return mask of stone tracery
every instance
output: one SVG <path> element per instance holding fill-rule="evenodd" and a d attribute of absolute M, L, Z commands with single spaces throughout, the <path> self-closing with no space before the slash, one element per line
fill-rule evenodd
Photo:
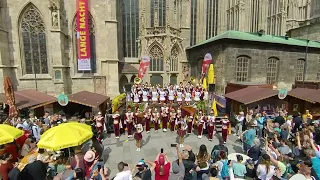
<path fill-rule="evenodd" d="M 46 38 L 45 27 L 44 22 L 38 10 L 33 4 L 29 4 L 23 12 L 20 21 L 20 35 L 22 39 L 23 47 L 23 53 L 25 62 L 24 67 L 25 65 L 25 74 L 33 74 L 35 73 L 40 74 L 48 74 L 47 52 L 46 43 Z"/>

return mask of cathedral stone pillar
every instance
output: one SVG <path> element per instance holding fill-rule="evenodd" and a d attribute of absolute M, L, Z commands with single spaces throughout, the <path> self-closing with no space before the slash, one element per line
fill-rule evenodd
<path fill-rule="evenodd" d="M 66 21 L 65 17 L 66 17 L 64 10 L 63 4 L 64 4 L 63 0 L 49 0 L 49 11 L 51 19 L 50 29 L 49 38 L 50 36 L 49 49 L 48 60 L 52 61 L 52 74 L 55 86 L 55 92 L 68 94 L 67 82 L 67 78 L 69 78 L 69 68 L 65 52 L 66 50 L 66 42 L 67 34 L 65 30 Z"/>

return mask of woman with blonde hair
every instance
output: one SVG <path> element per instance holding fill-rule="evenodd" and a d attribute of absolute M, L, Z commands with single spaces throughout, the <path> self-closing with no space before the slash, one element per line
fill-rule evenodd
<path fill-rule="evenodd" d="M 265 154 L 261 156 L 261 160 L 259 166 L 258 164 L 257 169 L 256 171 L 258 179 L 263 180 L 267 180 L 272 179 L 272 178 L 275 173 L 275 167 L 270 164 L 272 164 L 270 158 L 270 156 L 266 154 Z"/>

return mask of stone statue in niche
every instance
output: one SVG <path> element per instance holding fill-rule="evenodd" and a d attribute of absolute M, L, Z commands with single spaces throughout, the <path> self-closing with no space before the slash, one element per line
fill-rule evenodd
<path fill-rule="evenodd" d="M 186 64 L 184 65 L 183 66 L 182 72 L 183 74 L 183 81 L 186 81 L 184 82 L 189 81 L 189 68 L 187 64 Z"/>
<path fill-rule="evenodd" d="M 171 67 L 170 59 L 172 58 L 166 58 L 166 71 L 169 72 L 170 70 L 170 65 Z"/>
<path fill-rule="evenodd" d="M 59 3 L 60 3 L 59 0 L 51 0 L 50 3 L 51 16 L 52 24 L 52 28 L 56 29 L 59 28 Z"/>

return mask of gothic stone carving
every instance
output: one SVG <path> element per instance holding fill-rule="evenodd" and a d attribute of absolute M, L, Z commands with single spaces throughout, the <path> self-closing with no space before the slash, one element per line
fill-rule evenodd
<path fill-rule="evenodd" d="M 52 28 L 57 29 L 59 29 L 59 23 L 60 17 L 59 13 L 60 5 L 60 0 L 50 0 L 50 4 L 51 16 L 52 24 Z"/>
<path fill-rule="evenodd" d="M 189 81 L 189 77 L 190 69 L 188 64 L 184 63 L 182 66 L 183 81 L 185 82 Z"/>

